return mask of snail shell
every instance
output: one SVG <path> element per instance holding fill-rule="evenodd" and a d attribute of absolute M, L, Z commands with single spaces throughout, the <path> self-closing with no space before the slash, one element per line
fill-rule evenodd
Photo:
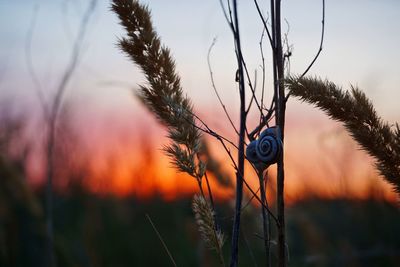
<path fill-rule="evenodd" d="M 259 160 L 260 161 L 268 165 L 276 163 L 280 154 L 282 150 L 282 143 L 280 137 L 279 129 L 275 127 L 271 127 L 263 131 L 257 141 L 256 148 L 256 153 Z"/>
<path fill-rule="evenodd" d="M 256 150 L 257 142 L 257 140 L 253 140 L 255 141 L 250 142 L 246 149 L 246 156 L 249 161 L 253 163 L 258 163 L 259 161 Z"/>

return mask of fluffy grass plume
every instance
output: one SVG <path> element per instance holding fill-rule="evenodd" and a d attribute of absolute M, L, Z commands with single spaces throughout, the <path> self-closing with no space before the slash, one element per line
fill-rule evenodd
<path fill-rule="evenodd" d="M 168 130 L 168 137 L 172 140 L 172 144 L 165 146 L 164 150 L 169 157 L 174 166 L 180 171 L 185 172 L 194 177 L 200 180 L 203 175 L 205 170 L 205 166 L 202 162 L 198 160 L 197 155 L 201 148 L 200 132 L 195 125 L 195 118 L 193 115 L 193 109 L 190 100 L 183 93 L 181 86 L 179 77 L 175 70 L 175 63 L 168 48 L 162 45 L 159 37 L 153 28 L 149 9 L 137 1 L 131 0 L 112 0 L 112 9 L 118 16 L 120 20 L 120 24 L 125 28 L 127 35 L 119 40 L 119 46 L 142 70 L 148 83 L 140 86 L 138 96 L 146 106 Z"/>
<path fill-rule="evenodd" d="M 291 95 L 295 96 L 306 102 L 310 103 L 321 109 L 329 115 L 332 119 L 342 122 L 351 135 L 368 154 L 375 158 L 377 168 L 387 181 L 394 186 L 395 191 L 400 195 L 400 131 L 398 123 L 393 128 L 381 119 L 378 115 L 371 102 L 362 91 L 355 87 L 351 87 L 351 91 L 343 91 L 340 87 L 329 81 L 316 78 L 303 78 L 291 77 L 285 81 Z"/>
<path fill-rule="evenodd" d="M 215 250 L 218 254 L 220 258 L 221 264 L 224 265 L 222 253 L 222 249 L 224 242 L 224 236 L 221 231 L 217 230 L 214 219 L 214 212 L 211 206 L 203 196 L 199 195 L 195 195 L 193 199 L 192 206 L 198 228 L 203 240 L 205 241 L 208 247 Z"/>

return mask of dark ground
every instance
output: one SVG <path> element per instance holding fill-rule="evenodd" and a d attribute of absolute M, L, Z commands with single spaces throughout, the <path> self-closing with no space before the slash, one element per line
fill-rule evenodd
<path fill-rule="evenodd" d="M 149 215 L 164 239 L 178 266 L 219 266 L 214 251 L 208 250 L 200 240 L 191 209 L 189 199 L 166 203 L 159 199 L 144 202 L 133 198 L 102 197 L 89 194 L 81 190 L 75 190 L 68 195 L 57 196 L 54 204 L 55 212 L 55 238 L 58 266 L 114 266 L 173 266 L 145 215 Z M 311 199 L 296 204 L 287 209 L 287 227 L 289 258 L 289 266 L 400 266 L 400 211 L 393 204 L 371 200 L 367 201 L 333 200 Z M 40 201 L 34 202 L 35 198 L 19 198 L 9 192 L 3 183 L 0 200 L 0 266 L 43 266 L 45 242 L 44 221 Z M 257 207 L 250 206 L 244 211 L 242 239 L 240 249 L 240 266 L 263 266 L 265 259 L 261 239 L 256 235 L 260 232 L 260 218 Z M 229 237 L 232 211 L 228 204 L 220 204 L 217 208 L 218 217 L 227 238 L 224 248 L 227 262 L 229 251 Z"/>

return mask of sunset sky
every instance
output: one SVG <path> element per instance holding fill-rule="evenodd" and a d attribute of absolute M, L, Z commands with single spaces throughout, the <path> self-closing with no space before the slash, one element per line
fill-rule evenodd
<path fill-rule="evenodd" d="M 117 41 L 124 33 L 110 7 L 109 1 L 99 0 L 90 20 L 80 63 L 68 87 L 64 103 L 74 123 L 73 128 L 78 133 L 82 148 L 90 156 L 96 177 L 112 176 L 112 186 L 103 186 L 114 192 L 130 192 L 147 195 L 154 190 L 171 197 L 179 191 L 190 192 L 196 185 L 187 177 L 176 176 L 167 159 L 161 156 L 160 149 L 165 142 L 165 132 L 131 93 L 143 80 L 141 73 L 117 47 Z M 322 54 L 308 74 L 329 79 L 347 89 L 350 84 L 358 86 L 368 95 L 383 118 L 393 123 L 400 120 L 400 108 L 398 104 L 400 79 L 400 1 L 359 0 L 355 1 L 326 1 L 326 20 L 325 37 Z M 43 135 L 39 114 L 40 107 L 35 87 L 27 67 L 27 51 L 31 51 L 32 63 L 46 99 L 50 99 L 67 64 L 80 21 L 89 0 L 0 0 L 0 105 L 16 112 L 30 112 L 29 131 L 34 139 Z M 192 99 L 197 113 L 212 127 L 231 139 L 235 138 L 212 90 L 207 64 L 207 53 L 213 39 L 218 38 L 211 54 L 211 62 L 218 90 L 233 117 L 237 122 L 238 92 L 234 79 L 236 69 L 232 35 L 224 19 L 218 0 L 150 0 L 144 1 L 152 11 L 154 25 L 164 44 L 170 48 L 175 59 L 185 93 Z M 322 112 L 291 98 L 287 107 L 286 151 L 287 171 L 287 197 L 295 198 L 311 189 L 329 197 L 344 189 L 357 196 L 362 196 L 372 181 L 379 181 L 370 160 L 351 140 L 338 123 L 331 122 Z M 287 19 L 289 27 L 288 37 L 293 49 L 290 72 L 294 74 L 302 72 L 314 56 L 319 46 L 321 31 L 321 0 L 287 0 L 282 3 L 283 17 Z M 262 27 L 252 1 L 240 0 L 239 4 L 244 56 L 250 70 L 257 70 L 261 78 L 259 43 Z M 40 159 L 31 159 L 33 176 L 40 182 Z M 264 47 L 268 73 L 270 70 L 271 56 L 268 47 Z M 104 175 L 111 157 L 115 157 L 113 171 Z M 227 160 L 214 143 L 213 151 L 222 161 Z M 385 194 L 390 195 L 389 186 L 380 183 L 385 189 Z M 94 181 L 91 186 L 100 188 L 101 181 Z M 267 14 L 268 1 L 261 1 Z M 151 158 L 144 156 L 144 151 L 152 151 Z M 287 33 L 288 27 L 285 22 L 282 29 Z M 136 191 L 139 185 L 147 190 Z M 270 90 L 270 75 L 266 90 Z M 143 178 L 131 173 L 143 173 Z M 27 38 L 32 30 L 31 43 Z"/>

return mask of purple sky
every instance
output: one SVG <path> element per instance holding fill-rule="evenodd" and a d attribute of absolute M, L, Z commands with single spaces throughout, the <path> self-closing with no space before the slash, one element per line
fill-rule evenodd
<path fill-rule="evenodd" d="M 400 83 L 400 69 L 398 65 L 400 58 L 400 1 L 346 1 L 326 1 L 326 37 L 322 54 L 310 73 L 325 77 L 345 86 L 352 84 L 359 85 L 374 101 L 381 112 L 390 117 L 398 115 L 397 100 L 399 95 L 397 88 Z M 57 83 L 71 51 L 71 44 L 76 33 L 79 20 L 89 1 L 77 0 L 62 0 L 21 1 L 1 0 L 0 5 L 0 85 L 1 95 L 11 94 L 28 101 L 30 95 L 34 95 L 26 65 L 26 41 L 35 8 L 38 8 L 31 46 L 33 66 L 45 90 L 52 91 Z M 229 103 L 236 103 L 235 86 L 233 79 L 235 68 L 235 62 L 232 46 L 232 37 L 224 20 L 217 0 L 198 1 L 192 0 L 176 0 L 160 1 L 146 1 L 152 10 L 154 23 L 165 44 L 171 48 L 176 59 L 178 70 L 183 78 L 184 88 L 198 105 L 203 106 L 215 100 L 211 89 L 206 60 L 208 48 L 214 37 L 219 38 L 211 56 L 217 83 L 223 97 Z M 99 0 L 97 7 L 89 25 L 82 62 L 71 84 L 69 91 L 74 97 L 94 102 L 120 103 L 122 97 L 126 97 L 126 90 L 116 87 L 106 86 L 108 82 L 136 85 L 141 79 L 140 75 L 116 48 L 117 37 L 123 34 L 114 15 L 109 11 L 109 2 Z M 293 1 L 283 1 L 283 14 L 290 24 L 289 41 L 294 46 L 291 67 L 291 73 L 301 72 L 312 58 L 318 47 L 320 31 L 321 1 Z M 240 2 L 241 29 L 243 34 L 244 52 L 250 69 L 256 70 L 260 63 L 258 44 L 261 30 L 261 25 L 250 0 Z M 267 64 L 271 61 L 267 53 Z"/>

